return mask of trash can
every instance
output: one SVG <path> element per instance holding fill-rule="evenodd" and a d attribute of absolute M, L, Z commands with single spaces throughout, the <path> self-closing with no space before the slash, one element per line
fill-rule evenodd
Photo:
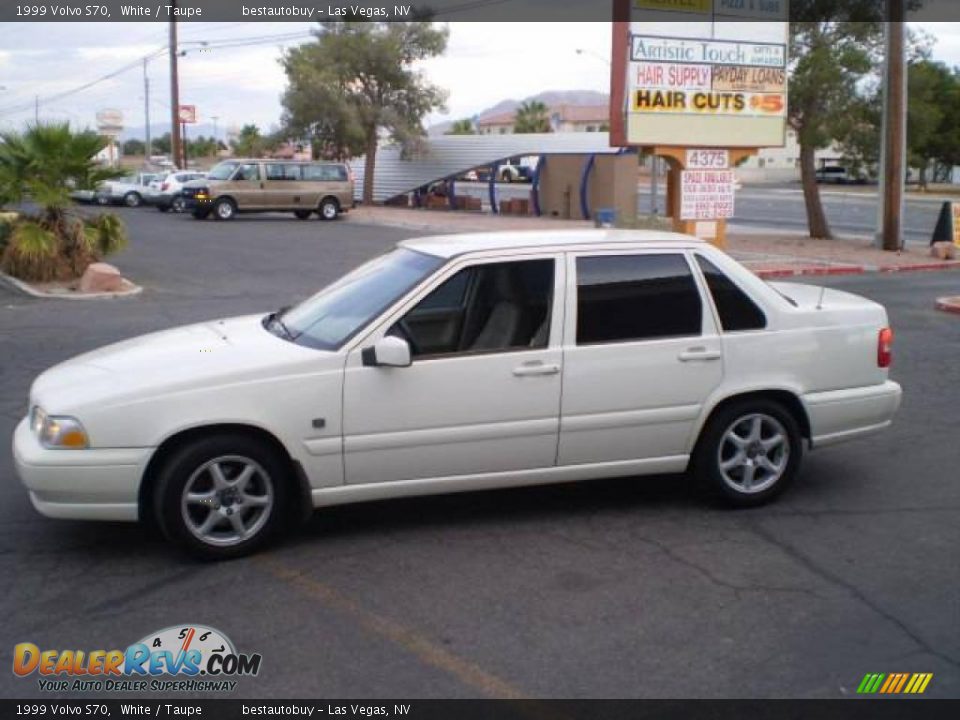
<path fill-rule="evenodd" d="M 612 208 L 599 208 L 595 214 L 595 226 L 599 228 L 608 228 L 613 227 L 616 219 L 616 211 Z"/>

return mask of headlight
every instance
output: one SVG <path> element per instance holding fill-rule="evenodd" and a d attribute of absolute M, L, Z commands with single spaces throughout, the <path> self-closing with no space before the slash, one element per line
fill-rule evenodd
<path fill-rule="evenodd" d="M 50 449 L 81 449 L 89 447 L 89 441 L 86 433 L 81 423 L 75 418 L 67 416 L 49 416 L 38 406 L 34 406 L 31 415 L 31 427 L 43 446 Z"/>

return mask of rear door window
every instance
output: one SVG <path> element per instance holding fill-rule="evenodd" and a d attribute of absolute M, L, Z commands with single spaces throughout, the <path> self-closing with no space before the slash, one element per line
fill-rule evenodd
<path fill-rule="evenodd" d="M 702 303 L 691 269 L 684 256 L 678 253 L 665 254 L 611 255 L 577 258 L 577 345 L 625 342 L 700 335 L 702 324 Z"/>

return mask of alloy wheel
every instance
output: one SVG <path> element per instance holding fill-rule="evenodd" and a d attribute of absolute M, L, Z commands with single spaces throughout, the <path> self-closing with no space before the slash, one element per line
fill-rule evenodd
<path fill-rule="evenodd" d="M 214 458 L 204 463 L 193 472 L 184 487 L 181 497 L 181 515 L 186 527 L 192 535 L 205 544 L 223 547 L 239 544 L 253 537 L 265 527 L 275 503 L 275 488 L 271 478 L 261 465 L 249 458 L 237 455 L 226 455 Z"/>
<path fill-rule="evenodd" d="M 762 413 L 751 413 L 735 420 L 722 435 L 719 445 L 717 459 L 721 476 L 725 484 L 738 493 L 749 494 L 761 493 L 776 484 L 786 472 L 790 458 L 790 440 L 786 429 L 775 417 Z"/>

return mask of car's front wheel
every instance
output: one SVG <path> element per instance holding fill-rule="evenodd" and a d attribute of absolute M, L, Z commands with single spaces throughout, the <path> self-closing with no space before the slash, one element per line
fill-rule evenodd
<path fill-rule="evenodd" d="M 175 196 L 171 202 L 170 209 L 174 212 L 178 214 L 183 213 L 186 209 L 186 203 L 185 199 L 181 196 Z"/>
<path fill-rule="evenodd" d="M 715 494 L 728 503 L 737 506 L 756 506 L 772 500 L 788 486 L 798 472 L 802 455 L 802 436 L 797 421 L 788 409 L 776 401 L 760 398 L 733 402 L 721 408 L 711 417 L 703 431 L 694 454 L 693 467 L 695 474 Z"/>
<path fill-rule="evenodd" d="M 154 507 L 159 526 L 168 539 L 190 554 L 206 559 L 228 559 L 246 555 L 261 547 L 277 529 L 288 509 L 290 481 L 288 465 L 274 449 L 256 438 L 240 434 L 225 434 L 202 438 L 183 447 L 171 457 L 159 473 L 154 496 Z"/>
<path fill-rule="evenodd" d="M 142 198 L 139 193 L 135 192 L 128 192 L 123 199 L 125 205 L 132 208 L 139 207 L 142 203 Z"/>

